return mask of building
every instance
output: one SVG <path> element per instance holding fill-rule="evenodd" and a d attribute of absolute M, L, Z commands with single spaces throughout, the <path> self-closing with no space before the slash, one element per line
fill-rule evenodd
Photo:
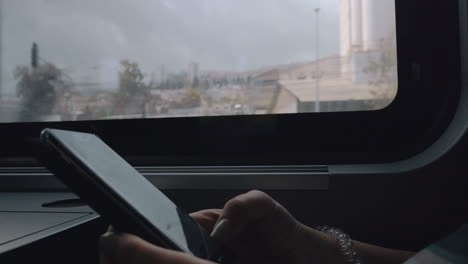
<path fill-rule="evenodd" d="M 283 73 L 280 69 L 276 68 L 253 76 L 251 85 L 251 89 L 248 90 L 248 104 L 255 108 L 255 114 L 266 114 L 271 113 L 278 94 L 280 90 L 279 81 L 281 80 Z"/>
<path fill-rule="evenodd" d="M 338 56 L 333 56 L 320 59 L 320 60 L 293 66 L 279 74 L 280 78 L 277 83 L 278 87 L 278 93 L 274 99 L 273 106 L 271 110 L 272 113 L 292 113 L 315 112 L 315 107 L 318 100 L 315 88 L 319 88 L 320 104 L 320 112 L 341 111 L 353 111 L 368 108 L 377 100 L 372 92 L 373 88 L 371 84 L 365 84 L 353 83 L 351 79 L 346 77 L 341 74 L 341 67 L 343 58 Z M 317 68 L 317 63 L 321 65 Z M 317 69 L 321 69 L 318 74 Z"/>
<path fill-rule="evenodd" d="M 396 34 L 396 27 L 395 4 L 395 0 L 340 0 L 340 55 L 344 58 L 342 66 L 342 74 L 350 78 L 355 83 L 364 83 L 369 82 L 369 76 L 363 69 L 369 62 L 379 57 L 386 42 L 394 41 Z M 395 57 L 396 55 L 396 46 L 395 48 Z"/>
<path fill-rule="evenodd" d="M 381 41 L 390 36 L 395 30 L 395 0 L 340 0 L 340 20 L 341 52 L 341 56 L 350 56 L 353 52 L 362 51 L 378 50 L 380 46 Z"/>
<path fill-rule="evenodd" d="M 320 106 L 319 108 L 321 112 L 352 111 L 358 111 L 364 109 L 369 109 L 375 102 L 375 98 L 369 91 L 371 87 L 365 84 L 357 85 L 348 80 L 340 78 L 334 79 L 324 79 L 320 81 Z M 316 94 L 314 88 L 316 80 L 284 80 L 280 82 L 281 89 L 273 108 L 273 113 L 300 113 L 315 112 L 317 100 Z"/>
<path fill-rule="evenodd" d="M 320 112 L 369 110 L 386 106 L 392 101 L 396 92 L 397 77 L 395 20 L 395 2 L 391 0 L 340 0 L 340 7 L 340 55 L 327 57 L 305 63 L 294 65 L 276 72 L 278 92 L 273 98 L 271 113 L 292 113 L 313 112 L 317 111 L 316 104 Z M 387 71 L 383 74 L 373 72 L 369 69 L 379 64 L 383 55 L 395 58 L 389 67 L 381 67 Z M 382 80 L 376 80 L 382 76 L 386 77 Z"/>

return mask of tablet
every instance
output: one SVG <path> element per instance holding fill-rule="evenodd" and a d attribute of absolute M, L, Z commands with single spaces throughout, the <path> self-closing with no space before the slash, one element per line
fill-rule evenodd
<path fill-rule="evenodd" d="M 44 129 L 41 134 L 40 140 L 46 151 L 40 158 L 51 171 L 58 177 L 73 191 L 109 222 L 113 224 L 117 230 L 134 234 L 156 245 L 166 248 L 184 252 L 205 259 L 218 261 L 220 257 L 213 242 L 210 238 L 209 233 L 205 230 L 187 214 L 181 210 L 159 190 L 106 144 L 96 136 L 91 134 L 51 129 Z"/>

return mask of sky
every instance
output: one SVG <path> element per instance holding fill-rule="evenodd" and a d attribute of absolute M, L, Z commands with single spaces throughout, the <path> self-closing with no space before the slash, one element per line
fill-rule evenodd
<path fill-rule="evenodd" d="M 97 80 L 107 82 L 116 80 L 120 60 L 125 59 L 138 62 L 145 73 L 159 73 L 162 64 L 170 71 L 178 71 L 187 70 L 191 62 L 199 62 L 201 70 L 245 71 L 265 66 L 314 60 L 317 56 L 315 52 L 315 41 L 317 36 L 315 8 L 320 8 L 319 57 L 339 54 L 339 0 L 82 0 L 78 1 L 64 0 L 8 0 L 3 3 L 2 42 L 3 60 L 3 83 L 7 93 L 12 91 L 12 72 L 17 65 L 26 65 L 30 63 L 30 52 L 32 43 L 37 42 L 40 48 L 40 56 L 44 60 L 55 64 L 80 81 Z"/>

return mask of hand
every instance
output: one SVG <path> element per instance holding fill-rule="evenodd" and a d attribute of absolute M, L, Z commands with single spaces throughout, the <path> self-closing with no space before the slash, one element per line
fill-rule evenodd
<path fill-rule="evenodd" d="M 257 191 L 253 191 L 237 197 L 229 201 L 221 212 L 213 231 L 212 236 L 233 251 L 238 263 L 246 264 L 253 263 L 257 264 L 266 263 L 271 264 L 282 263 L 311 263 L 315 262 L 332 263 L 342 263 L 343 259 L 340 253 L 335 240 L 320 232 L 307 227 L 299 222 L 282 206 L 265 193 Z"/>
<path fill-rule="evenodd" d="M 193 218 L 209 231 L 213 231 L 213 237 L 218 240 L 234 253 L 238 263 L 244 264 L 253 263 L 259 264 L 264 263 L 274 264 L 279 263 L 309 263 L 313 262 L 342 263 L 342 258 L 339 253 L 334 240 L 322 233 L 306 227 L 293 218 L 286 209 L 263 192 L 253 191 L 246 194 L 241 195 L 229 201 L 222 210 L 207 210 L 192 214 Z M 126 234 L 116 234 L 111 232 L 102 236 L 100 243 L 102 264 L 127 264 L 131 263 L 140 264 L 207 264 L 212 263 L 186 254 L 165 249 L 152 245 L 132 235 Z"/>
<path fill-rule="evenodd" d="M 108 231 L 103 235 L 101 237 L 99 242 L 100 256 L 100 263 L 103 264 L 214 264 L 214 263 L 191 256 L 187 254 L 166 249 L 153 245 L 131 234 L 116 233 L 111 226 Z M 191 214 L 192 217 L 201 225 L 208 230 L 212 230 L 214 225 L 220 214 L 220 210 L 207 210 Z"/>

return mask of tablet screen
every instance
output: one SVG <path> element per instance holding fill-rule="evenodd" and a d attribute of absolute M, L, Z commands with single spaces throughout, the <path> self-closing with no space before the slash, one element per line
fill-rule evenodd
<path fill-rule="evenodd" d="M 114 194 L 121 200 L 126 202 L 135 212 L 153 224 L 156 228 L 170 239 L 174 243 L 184 251 L 190 250 L 193 254 L 199 256 L 200 251 L 206 253 L 204 239 L 199 226 L 191 217 L 183 212 L 159 190 L 115 152 L 95 135 L 89 134 L 56 130 L 48 130 L 55 140 L 57 140 L 62 148 L 81 162 L 80 166 L 84 166 L 86 170 L 93 172 L 100 182 L 105 185 L 107 190 L 113 190 Z"/>

